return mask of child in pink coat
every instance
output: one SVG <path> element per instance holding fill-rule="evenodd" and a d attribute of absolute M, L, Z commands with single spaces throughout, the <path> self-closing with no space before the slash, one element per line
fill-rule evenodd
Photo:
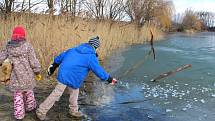
<path fill-rule="evenodd" d="M 12 70 L 9 84 L 6 86 L 13 92 L 14 110 L 14 115 L 17 120 L 23 119 L 25 115 L 25 112 L 31 111 L 35 109 L 36 107 L 36 103 L 33 90 L 35 86 L 35 74 L 37 78 L 41 78 L 40 72 L 41 68 L 40 64 L 37 58 L 36 57 L 33 46 L 27 41 L 26 40 L 25 35 L 26 37 L 26 33 L 24 28 L 20 26 L 18 26 L 14 28 L 11 39 L 8 43 L 7 41 L 6 47 L 4 50 L 0 51 L 0 63 L 2 63 L 5 59 L 9 59 L 12 63 Z"/>

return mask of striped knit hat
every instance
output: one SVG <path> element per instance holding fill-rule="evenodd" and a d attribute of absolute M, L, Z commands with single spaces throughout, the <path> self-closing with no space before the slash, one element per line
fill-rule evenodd
<path fill-rule="evenodd" d="M 92 38 L 87 42 L 94 47 L 96 50 L 100 45 L 100 41 L 98 36 Z"/>

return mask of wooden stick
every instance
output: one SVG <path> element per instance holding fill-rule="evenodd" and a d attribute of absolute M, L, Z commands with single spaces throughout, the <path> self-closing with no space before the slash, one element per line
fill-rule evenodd
<path fill-rule="evenodd" d="M 184 66 L 180 67 L 175 70 L 166 72 L 162 74 L 161 74 L 150 81 L 154 82 L 161 79 L 174 74 L 177 72 L 181 71 L 190 67 L 192 67 L 192 65 L 190 64 L 185 64 L 187 65 L 182 65 Z"/>

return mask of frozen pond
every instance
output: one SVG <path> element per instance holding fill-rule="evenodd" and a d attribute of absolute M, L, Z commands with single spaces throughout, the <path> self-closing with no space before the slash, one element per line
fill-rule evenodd
<path fill-rule="evenodd" d="M 215 43 L 215 33 L 199 33 L 194 35 L 176 34 L 168 36 L 165 40 L 155 43 L 155 47 L 157 58 L 156 62 L 154 62 L 152 56 L 146 59 L 144 63 L 122 77 L 118 86 L 111 90 L 113 94 L 109 94 L 112 96 L 110 103 L 106 103 L 100 107 L 89 108 L 85 110 L 94 116 L 95 120 L 120 121 L 174 121 L 214 121 L 215 117 Z M 125 51 L 121 53 L 121 57 L 113 57 L 117 63 L 117 58 L 121 58 L 122 62 L 121 66 L 113 72 L 115 76 L 119 77 L 129 69 L 144 59 L 145 55 L 150 50 L 150 46 L 148 45 L 136 45 L 129 48 Z M 176 74 L 160 80 L 156 82 L 151 82 L 150 80 L 160 74 L 177 68 L 186 64 L 192 64 L 192 67 L 183 71 L 176 73 Z M 113 68 L 117 66 L 112 66 Z M 122 102 L 126 103 L 120 104 Z"/>
<path fill-rule="evenodd" d="M 110 57 L 106 62 L 109 63 L 106 67 L 114 77 L 121 77 L 117 86 L 113 87 L 99 81 L 94 81 L 94 85 L 91 81 L 85 83 L 86 85 L 80 96 L 79 102 L 82 111 L 89 115 L 89 119 L 84 120 L 103 121 L 214 121 L 215 117 L 215 33 L 200 33 L 192 35 L 176 34 L 169 35 L 165 40 L 154 43 L 157 58 L 156 62 L 153 61 L 153 57 L 149 56 L 142 65 L 135 66 L 144 59 L 150 48 L 149 44 L 131 46 L 124 51 Z M 64 94 L 60 101 L 56 105 L 49 113 L 48 116 L 50 121 L 68 121 L 72 120 L 68 115 L 68 95 Z M 11 94 L 3 92 L 5 91 L 1 86 L 0 91 L 0 117 L 1 121 L 11 121 L 13 113 L 12 100 Z M 46 84 L 39 84 L 35 92 L 38 103 L 45 99 L 54 87 Z M 150 80 L 162 73 L 175 69 L 186 64 L 192 64 L 191 68 L 184 70 L 166 78 L 161 79 L 156 82 L 151 82 Z M 24 120 L 25 121 L 36 121 L 35 114 L 28 114 Z M 136 67 L 134 69 L 125 75 L 123 74 L 132 67 Z"/>

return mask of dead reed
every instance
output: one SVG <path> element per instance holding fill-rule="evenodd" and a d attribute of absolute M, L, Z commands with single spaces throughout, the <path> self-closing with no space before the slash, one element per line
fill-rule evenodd
<path fill-rule="evenodd" d="M 98 52 L 101 59 L 107 56 L 114 50 L 125 47 L 132 44 L 136 44 L 143 43 L 150 39 L 150 30 L 152 30 L 155 38 L 157 40 L 162 37 L 161 33 L 156 27 L 152 26 L 148 26 L 138 27 L 134 24 L 124 22 L 99 21 L 86 19 L 77 18 L 73 18 L 66 16 L 56 16 L 33 14 L 19 14 L 15 13 L 17 14 L 13 14 L 5 20 L 0 18 L 0 43 L 2 47 L 6 40 L 10 39 L 12 28 L 17 25 L 21 25 L 25 27 L 27 31 L 27 39 L 34 47 L 38 57 L 42 65 L 43 69 L 46 69 L 48 65 L 52 62 L 53 57 L 62 51 L 75 46 L 83 42 L 87 42 L 89 38 L 96 35 L 100 36 L 101 40 L 101 46 Z"/>

